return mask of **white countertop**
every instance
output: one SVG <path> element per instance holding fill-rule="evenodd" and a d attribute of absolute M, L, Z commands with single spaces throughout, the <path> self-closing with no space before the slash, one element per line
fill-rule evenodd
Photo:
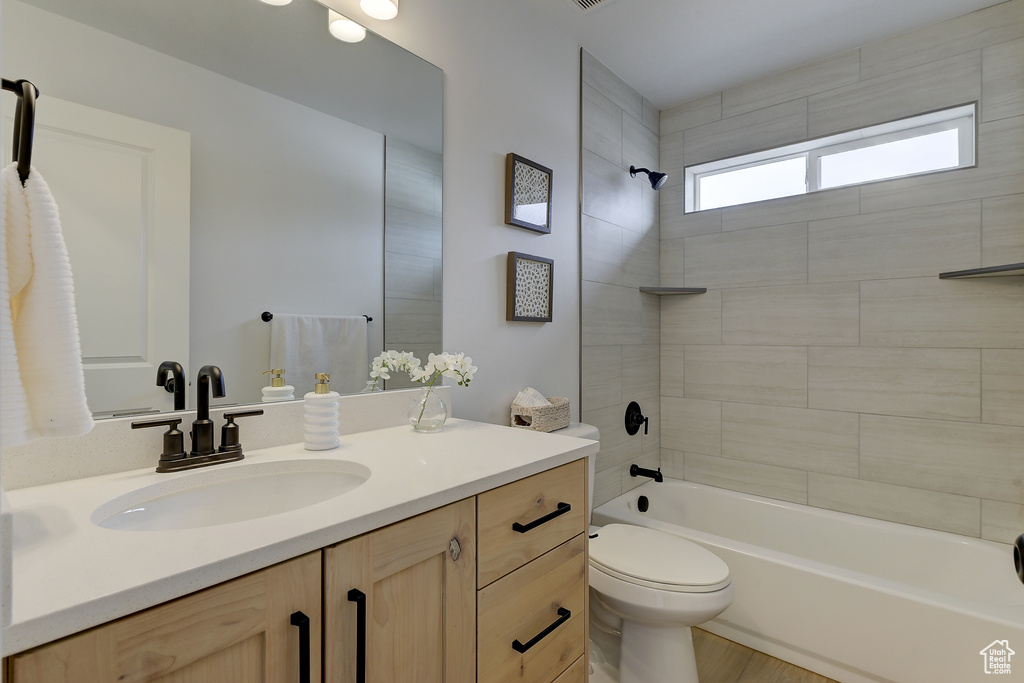
<path fill-rule="evenodd" d="M 224 469 L 254 462 L 317 458 L 353 461 L 371 469 L 368 481 L 342 496 L 300 509 L 257 519 L 185 530 L 157 531 L 121 531 L 102 528 L 89 521 L 94 510 L 109 500 L 139 488 L 190 473 L 157 474 L 150 468 L 9 491 L 8 496 L 13 515 L 13 566 L 12 623 L 3 632 L 3 656 L 19 652 L 288 559 L 597 452 L 598 442 L 570 437 L 452 419 L 439 434 L 418 433 L 405 426 L 343 436 L 338 450 L 306 451 L 300 443 L 248 452 L 244 461 L 211 466 Z"/>

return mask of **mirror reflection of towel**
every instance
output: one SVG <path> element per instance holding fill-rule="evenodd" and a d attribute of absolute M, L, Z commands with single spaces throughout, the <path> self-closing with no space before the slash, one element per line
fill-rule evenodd
<path fill-rule="evenodd" d="M 355 393 L 365 388 L 369 375 L 367 332 L 367 319 L 363 316 L 327 316 L 275 314 L 271 324 L 270 368 L 284 368 L 286 383 L 296 387 L 296 399 L 313 390 L 315 373 L 329 372 L 331 389 L 340 393 Z"/>
<path fill-rule="evenodd" d="M 2 227 L 0 250 L 0 441 L 4 447 L 21 445 L 41 436 L 77 436 L 90 432 L 94 423 L 86 402 L 71 267 L 61 230 L 57 206 L 44 179 L 33 168 L 23 188 L 14 163 L 0 171 Z"/>

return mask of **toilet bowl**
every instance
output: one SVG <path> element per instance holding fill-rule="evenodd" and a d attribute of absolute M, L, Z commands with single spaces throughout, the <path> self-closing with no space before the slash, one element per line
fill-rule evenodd
<path fill-rule="evenodd" d="M 617 636 L 618 656 L 607 659 L 618 662 L 618 683 L 699 683 L 690 628 L 716 617 L 733 602 L 734 592 L 727 564 L 708 550 L 681 537 L 654 529 L 611 523 L 603 528 L 591 527 L 589 570 L 592 634 L 600 633 L 606 643 L 610 636 Z M 599 440 L 599 431 L 591 425 L 577 424 L 555 433 Z M 596 455 L 588 458 L 590 487 L 588 518 L 592 512 Z M 595 658 L 592 653 L 592 678 Z"/>

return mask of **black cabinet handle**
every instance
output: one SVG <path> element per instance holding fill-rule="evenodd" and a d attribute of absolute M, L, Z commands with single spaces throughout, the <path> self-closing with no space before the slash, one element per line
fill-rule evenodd
<path fill-rule="evenodd" d="M 529 641 L 524 645 L 518 639 L 513 641 L 512 645 L 513 649 L 520 653 L 524 653 L 552 632 L 559 626 L 571 617 L 571 611 L 563 607 L 557 608 L 558 619 Z"/>
<path fill-rule="evenodd" d="M 525 533 L 557 517 L 570 511 L 572 506 L 569 503 L 559 502 L 556 510 L 525 525 L 518 523 L 520 522 L 513 523 L 512 528 L 515 532 Z"/>
<path fill-rule="evenodd" d="M 356 683 L 365 683 L 366 679 L 366 595 L 357 589 L 351 589 L 348 593 L 348 600 L 356 603 L 357 611 L 357 643 L 356 666 Z"/>
<path fill-rule="evenodd" d="M 299 683 L 311 683 L 310 618 L 301 611 L 297 611 L 291 615 L 290 623 L 299 628 Z"/>

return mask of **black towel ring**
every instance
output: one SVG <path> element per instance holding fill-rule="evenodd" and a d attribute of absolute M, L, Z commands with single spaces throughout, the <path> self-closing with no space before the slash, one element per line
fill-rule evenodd
<path fill-rule="evenodd" d="M 14 120 L 13 159 L 18 164 L 18 173 L 23 185 L 26 181 L 31 169 L 32 148 L 34 129 L 35 103 L 40 93 L 38 89 L 29 81 L 22 79 L 15 81 L 2 79 L 2 88 L 18 95 Z"/>

